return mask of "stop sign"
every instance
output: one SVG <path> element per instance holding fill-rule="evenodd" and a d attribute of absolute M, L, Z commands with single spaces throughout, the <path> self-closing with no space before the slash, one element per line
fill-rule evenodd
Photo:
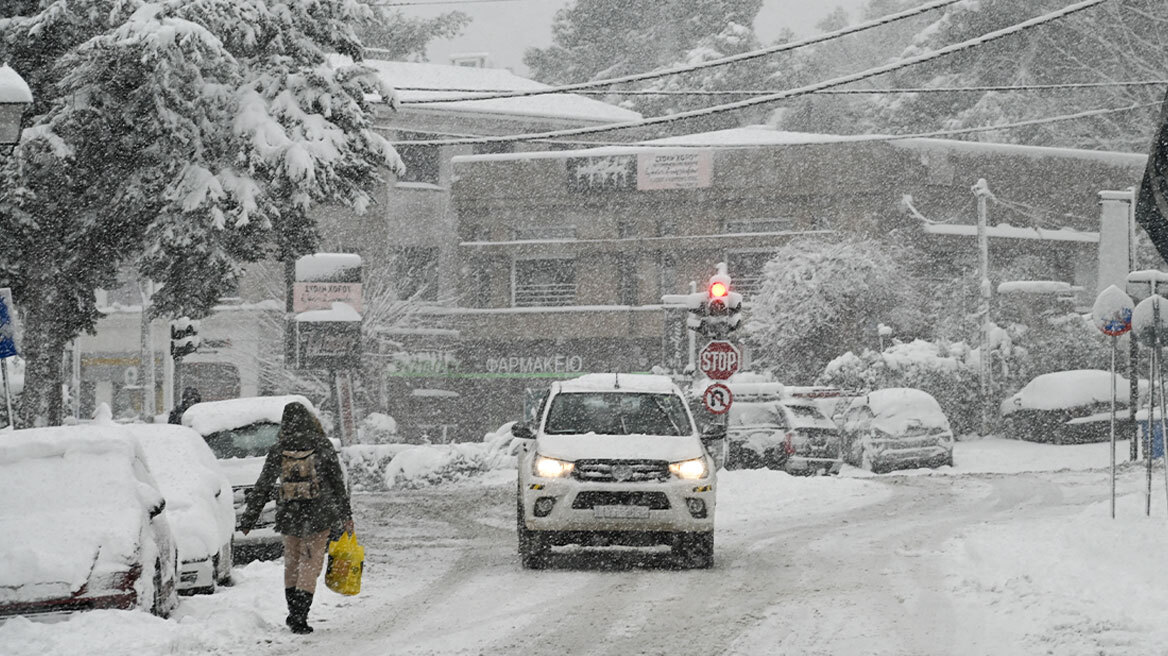
<path fill-rule="evenodd" d="M 734 344 L 723 340 L 714 340 L 705 345 L 698 354 L 698 369 L 710 379 L 719 380 L 726 380 L 739 370 L 741 362 L 741 352 Z"/>

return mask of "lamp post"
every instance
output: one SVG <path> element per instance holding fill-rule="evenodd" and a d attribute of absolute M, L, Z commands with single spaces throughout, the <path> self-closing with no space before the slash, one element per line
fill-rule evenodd
<path fill-rule="evenodd" d="M 31 91 L 24 79 L 14 70 L 5 63 L 0 68 L 0 148 L 9 151 L 19 143 L 22 129 L 22 116 L 25 110 L 33 101 Z"/>

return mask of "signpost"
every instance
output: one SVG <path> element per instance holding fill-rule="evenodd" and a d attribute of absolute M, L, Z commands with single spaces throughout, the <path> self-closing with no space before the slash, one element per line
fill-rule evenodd
<path fill-rule="evenodd" d="M 15 340 L 15 312 L 10 288 L 0 288 L 0 374 L 2 378 L 6 406 L 8 427 L 15 426 L 11 400 L 10 385 L 6 360 L 19 354 Z"/>
<path fill-rule="evenodd" d="M 713 340 L 706 344 L 698 354 L 698 369 L 709 378 L 715 380 L 726 380 L 739 370 L 742 360 L 741 352 L 738 347 L 729 341 L 721 340 Z"/>
<path fill-rule="evenodd" d="M 1111 337 L 1111 363 L 1112 387 L 1110 439 L 1111 445 L 1110 455 L 1111 473 L 1111 517 L 1115 519 L 1116 493 L 1116 415 L 1117 411 L 1116 360 L 1118 337 L 1129 332 L 1132 326 L 1132 316 L 1134 305 L 1131 298 L 1116 286 L 1112 285 L 1103 290 L 1098 296 L 1093 307 L 1092 314 L 1096 327 L 1107 336 Z M 1133 397 L 1128 400 L 1133 406 L 1138 403 L 1137 397 Z M 1149 417 L 1149 430 L 1151 426 L 1151 417 Z"/>
<path fill-rule="evenodd" d="M 733 398 L 732 392 L 725 384 L 719 383 L 714 383 L 707 388 L 703 395 L 703 402 L 706 408 L 711 414 L 720 415 L 728 412 L 732 404 Z"/>
<path fill-rule="evenodd" d="M 296 313 L 290 327 L 292 352 L 286 364 L 298 369 L 323 369 L 329 371 L 337 407 L 335 431 L 344 445 L 352 444 L 355 436 L 351 371 L 360 367 L 362 331 L 362 260 L 358 255 L 346 253 L 317 253 L 300 257 L 295 264 L 295 279 L 289 292 L 292 297 L 292 309 Z"/>

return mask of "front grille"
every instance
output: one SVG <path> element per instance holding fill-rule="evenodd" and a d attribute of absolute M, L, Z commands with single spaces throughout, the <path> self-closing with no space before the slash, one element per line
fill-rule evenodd
<path fill-rule="evenodd" d="M 660 460 L 577 460 L 571 476 L 579 480 L 591 482 L 644 482 L 655 481 L 659 482 L 668 480 L 670 475 L 668 462 Z"/>
<path fill-rule="evenodd" d="M 609 506 L 613 505 L 628 506 L 645 506 L 653 510 L 666 510 L 671 507 L 668 498 L 664 492 L 631 492 L 609 491 L 586 491 L 578 493 L 572 504 L 572 509 L 590 509 L 596 506 Z"/>

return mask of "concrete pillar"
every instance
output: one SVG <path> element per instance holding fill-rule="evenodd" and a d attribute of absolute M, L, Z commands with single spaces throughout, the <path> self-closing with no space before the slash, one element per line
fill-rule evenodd
<path fill-rule="evenodd" d="M 1098 274 L 1095 287 L 1095 294 L 1112 285 L 1125 290 L 1127 275 L 1130 270 L 1134 256 L 1134 222 L 1133 218 L 1134 202 L 1134 189 L 1121 191 L 1099 191 L 1101 210 L 1098 255 Z"/>

